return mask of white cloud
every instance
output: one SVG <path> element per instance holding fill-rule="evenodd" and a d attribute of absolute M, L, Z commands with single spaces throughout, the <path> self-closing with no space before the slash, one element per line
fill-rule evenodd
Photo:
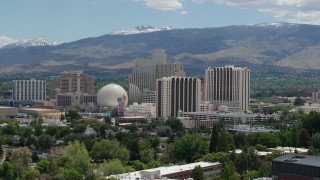
<path fill-rule="evenodd" d="M 169 11 L 167 10 L 174 10 L 183 9 L 183 5 L 181 1 L 184 1 L 182 0 L 132 0 L 130 1 L 138 2 L 142 2 L 148 7 L 153 9 Z"/>
<path fill-rule="evenodd" d="M 214 2 L 240 8 L 244 8 L 255 9 L 259 11 L 272 16 L 276 18 L 281 21 L 285 21 L 295 23 L 318 24 L 320 24 L 320 5 L 319 0 L 240 0 L 212 0 Z M 195 1 L 202 1 L 200 0 L 192 0 Z"/>
<path fill-rule="evenodd" d="M 192 0 L 192 2 L 199 4 L 201 4 L 209 0 Z"/>
<path fill-rule="evenodd" d="M 187 15 L 189 13 L 186 11 L 181 11 L 180 14 L 183 15 Z"/>

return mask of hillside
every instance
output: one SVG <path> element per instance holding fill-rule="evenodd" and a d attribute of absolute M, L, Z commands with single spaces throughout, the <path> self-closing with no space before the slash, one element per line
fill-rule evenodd
<path fill-rule="evenodd" d="M 273 23 L 269 24 L 233 26 L 214 28 L 192 29 L 176 29 L 147 33 L 127 35 L 117 35 L 109 34 L 98 37 L 82 39 L 77 41 L 62 44 L 57 46 L 35 47 L 23 48 L 19 47 L 7 48 L 0 48 L 0 71 L 4 72 L 21 71 L 25 72 L 38 71 L 58 71 L 66 69 L 77 69 L 100 70 L 109 69 L 130 68 L 137 57 L 149 57 L 153 48 L 161 48 L 166 49 L 169 61 L 181 61 L 187 66 L 208 66 L 234 63 L 240 65 L 252 64 L 256 66 L 274 66 L 311 69 L 320 69 L 320 26 L 291 24 L 283 23 Z"/>

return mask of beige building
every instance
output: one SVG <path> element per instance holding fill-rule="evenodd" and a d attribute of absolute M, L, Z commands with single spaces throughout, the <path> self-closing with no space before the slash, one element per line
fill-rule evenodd
<path fill-rule="evenodd" d="M 95 94 L 95 77 L 93 76 L 87 75 L 81 70 L 69 70 L 71 71 L 66 71 L 62 72 L 59 76 L 50 77 L 48 85 L 50 90 L 50 98 L 51 98 L 55 99 L 57 94 L 71 93 L 75 93 L 79 94 L 84 93 L 91 94 Z"/>
<path fill-rule="evenodd" d="M 142 103 L 140 104 L 136 103 L 131 104 L 133 105 L 129 105 L 129 107 L 125 110 L 124 115 L 127 116 L 142 116 L 146 118 L 156 118 L 156 104 L 154 103 Z"/>
<path fill-rule="evenodd" d="M 167 64 L 167 60 L 165 50 L 161 49 L 154 49 L 153 52 L 152 59 L 137 59 L 136 64 L 133 68 L 131 73 L 128 78 L 129 82 L 129 94 L 128 92 L 129 100 L 129 104 L 136 102 L 141 103 L 143 94 L 149 91 L 156 91 L 156 82 L 155 84 L 157 78 L 176 76 L 182 77 L 185 76 L 182 63 Z"/>
<path fill-rule="evenodd" d="M 92 95 L 85 93 L 79 93 L 81 94 L 73 93 L 66 93 L 62 94 L 57 94 L 56 97 L 56 105 L 59 106 L 68 107 L 72 107 L 79 106 L 85 104 L 91 104 L 96 105 L 97 103 L 97 95 Z"/>
<path fill-rule="evenodd" d="M 19 111 L 18 108 L 12 107 L 0 107 L 0 118 L 2 119 L 6 119 L 6 118 L 18 115 Z"/>
<path fill-rule="evenodd" d="M 225 105 L 231 107 L 238 107 L 242 111 L 249 111 L 250 89 L 250 69 L 246 68 L 235 67 L 230 65 L 224 67 L 220 67 L 208 68 L 205 73 L 205 90 L 206 88 L 205 100 L 208 101 L 216 106 Z"/>

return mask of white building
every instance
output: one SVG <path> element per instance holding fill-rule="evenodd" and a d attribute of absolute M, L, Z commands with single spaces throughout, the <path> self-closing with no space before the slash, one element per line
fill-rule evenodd
<path fill-rule="evenodd" d="M 157 80 L 157 96 L 156 100 L 157 108 L 157 117 L 166 117 L 173 116 L 177 117 L 179 111 L 189 112 L 193 112 L 197 111 L 199 106 L 201 102 L 201 81 L 199 78 L 181 77 L 165 77 Z"/>
<path fill-rule="evenodd" d="M 45 100 L 46 98 L 46 81 L 42 80 L 38 80 L 32 79 L 30 80 L 13 80 L 13 99 L 16 100 L 39 100 L 37 101 Z"/>
<path fill-rule="evenodd" d="M 222 174 L 222 164 L 218 162 L 210 163 L 212 162 L 196 162 L 198 163 L 194 163 L 182 165 L 178 165 L 166 167 L 161 167 L 139 171 L 132 172 L 109 176 L 112 177 L 116 177 L 117 179 L 126 180 L 146 179 L 150 180 L 161 179 L 187 179 L 191 177 L 191 173 L 193 169 L 197 166 L 200 166 L 204 171 L 204 175 L 206 180 L 210 180 L 214 178 L 220 179 L 220 178 Z"/>
<path fill-rule="evenodd" d="M 208 101 L 217 106 L 224 105 L 231 107 L 238 107 L 242 111 L 249 111 L 250 89 L 250 69 L 246 68 L 235 67 L 231 65 L 223 67 L 207 68 L 205 75 L 205 90 L 206 88 L 205 100 Z"/>
<path fill-rule="evenodd" d="M 302 110 L 307 114 L 309 114 L 311 111 L 320 112 L 320 105 L 319 103 L 315 103 L 311 104 L 305 103 L 305 104 L 304 106 L 300 106 L 296 107 L 295 111 L 297 112 L 301 109 Z"/>
<path fill-rule="evenodd" d="M 156 118 L 156 104 L 154 103 L 142 103 L 140 104 L 136 103 L 131 104 L 133 105 L 129 105 L 129 107 L 125 109 L 124 115 L 127 116 L 142 116 L 146 118 Z"/>

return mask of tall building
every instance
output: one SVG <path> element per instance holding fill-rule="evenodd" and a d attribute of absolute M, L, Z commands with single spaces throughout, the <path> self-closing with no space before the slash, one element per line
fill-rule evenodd
<path fill-rule="evenodd" d="M 183 70 L 183 66 L 181 63 L 167 64 L 167 60 L 165 50 L 161 49 L 154 49 L 153 52 L 152 59 L 136 59 L 136 65 L 133 67 L 132 72 L 129 76 L 128 81 L 129 79 L 129 103 L 131 104 L 134 102 L 142 103 L 142 95 L 150 91 L 156 91 L 156 79 L 158 78 L 176 76 L 186 76 Z"/>
<path fill-rule="evenodd" d="M 237 107 L 240 111 L 245 111 L 249 110 L 250 90 L 250 69 L 246 68 L 235 67 L 231 65 L 223 67 L 207 68 L 205 75 L 205 90 L 206 88 L 205 96 L 205 100 L 208 101 L 216 106 L 225 105 L 231 107 Z"/>
<path fill-rule="evenodd" d="M 178 111 L 189 112 L 193 112 L 197 111 L 199 106 L 201 102 L 201 81 L 199 78 L 183 77 L 165 77 L 160 79 L 157 79 L 156 83 L 157 87 L 157 96 L 156 100 L 157 108 L 157 117 L 162 117 L 177 116 Z"/>
<path fill-rule="evenodd" d="M 46 81 L 42 80 L 38 80 L 32 79 L 30 80 L 13 80 L 13 99 L 16 100 L 45 100 L 46 98 Z"/>
<path fill-rule="evenodd" d="M 61 93 L 72 93 L 76 92 L 83 93 L 94 94 L 95 92 L 95 77 L 84 74 L 85 73 L 81 70 L 69 70 L 71 71 L 66 71 L 61 73 L 60 75 L 61 83 Z"/>

